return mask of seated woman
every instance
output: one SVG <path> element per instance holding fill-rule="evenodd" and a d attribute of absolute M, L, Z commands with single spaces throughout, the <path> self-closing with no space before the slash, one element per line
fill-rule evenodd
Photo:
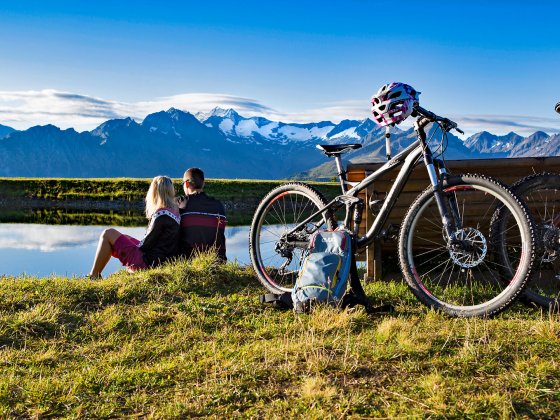
<path fill-rule="evenodd" d="M 93 265 L 89 277 L 93 279 L 101 277 L 101 273 L 109 261 L 111 256 L 119 259 L 129 272 L 156 266 L 176 255 L 179 241 L 180 227 L 180 217 L 175 197 L 174 187 L 171 179 L 165 176 L 158 176 L 153 179 L 145 199 L 146 205 L 145 213 L 149 223 L 144 239 L 140 241 L 111 228 L 105 230 L 100 237 Z"/>

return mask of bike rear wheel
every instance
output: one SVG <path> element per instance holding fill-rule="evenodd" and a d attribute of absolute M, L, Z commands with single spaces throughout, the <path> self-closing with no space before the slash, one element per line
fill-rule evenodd
<path fill-rule="evenodd" d="M 446 206 L 455 219 L 454 233 L 456 238 L 452 243 L 448 242 L 432 186 L 420 194 L 412 205 L 402 223 L 399 242 L 399 257 L 402 271 L 414 295 L 424 304 L 455 317 L 490 316 L 507 308 L 521 292 L 529 276 L 533 260 L 533 227 L 527 210 L 517 197 L 499 182 L 480 175 L 451 176 L 445 183 L 443 189 Z M 492 231 L 494 211 L 501 206 L 506 210 L 508 223 L 498 236 Z M 504 259 L 513 270 L 506 280 L 501 274 Z"/>
<path fill-rule="evenodd" d="M 327 205 L 327 201 L 320 192 L 308 185 L 301 183 L 288 183 L 272 190 L 261 202 L 256 211 L 251 225 L 249 243 L 249 251 L 252 263 L 259 280 L 267 290 L 273 293 L 280 293 L 292 291 L 302 263 L 308 249 L 309 239 L 312 234 L 320 228 L 334 229 L 337 223 L 329 210 L 318 215 L 290 237 L 286 237 L 288 232 L 319 210 Z"/>
<path fill-rule="evenodd" d="M 527 300 L 545 308 L 556 311 L 560 311 L 560 174 L 541 173 L 525 177 L 512 186 L 512 191 L 522 198 L 529 209 L 535 222 L 535 228 L 537 239 L 537 245 L 535 262 L 531 278 L 528 287 L 523 296 Z"/>

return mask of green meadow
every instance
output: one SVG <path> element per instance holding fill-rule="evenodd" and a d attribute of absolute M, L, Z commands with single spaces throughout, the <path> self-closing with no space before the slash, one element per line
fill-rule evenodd
<path fill-rule="evenodd" d="M 143 200 L 146 195 L 151 179 L 115 178 L 83 179 L 75 178 L 0 178 L 0 198 L 9 199 L 25 198 L 55 200 L 110 200 L 133 201 Z M 239 201 L 248 200 L 259 200 L 271 189 L 282 184 L 287 181 L 234 180 L 226 179 L 207 179 L 205 189 L 208 194 L 224 201 L 229 200 Z M 340 186 L 336 183 L 328 183 L 310 182 L 310 184 L 318 188 L 328 197 L 333 197 L 339 194 Z M 183 194 L 181 179 L 175 179 L 176 190 L 177 194 Z"/>
<path fill-rule="evenodd" d="M 396 314 L 368 315 L 360 308 L 341 311 L 324 306 L 302 316 L 258 304 L 258 295 L 264 292 L 251 268 L 231 263 L 220 266 L 212 255 L 202 255 L 189 262 L 177 261 L 159 268 L 133 274 L 122 271 L 98 281 L 61 277 L 0 277 L 0 418 L 136 418 L 235 417 L 280 418 L 554 418 L 560 415 L 560 315 L 518 304 L 493 319 L 450 319 L 419 304 L 398 275 L 387 275 L 386 281 L 366 284 L 366 293 L 376 303 L 393 303 Z M 146 221 L 139 211 L 101 211 L 86 209 L 97 202 L 141 203 L 149 184 L 149 179 L 0 179 L 0 199 L 10 203 L 49 201 L 44 208 L 25 209 L 25 221 L 58 224 L 98 224 L 143 225 Z M 207 193 L 227 202 L 255 205 L 266 193 L 282 181 L 208 180 Z M 21 221 L 22 210 L 9 207 L 2 212 L 2 221 Z M 329 198 L 339 193 L 336 183 L 314 184 Z M 84 201 L 86 210 L 69 212 L 63 204 Z"/>
<path fill-rule="evenodd" d="M 141 417 L 145 418 L 228 417 L 302 418 L 410 418 L 555 418 L 560 414 L 560 316 L 518 304 L 494 319 L 449 319 L 420 305 L 400 279 L 366 284 L 366 292 L 375 303 L 394 303 L 397 313 L 390 315 L 367 315 L 361 308 L 340 311 L 326 306 L 304 316 L 259 305 L 257 297 L 263 291 L 251 269 L 231 263 L 219 266 L 212 255 L 203 255 L 190 262 L 180 261 L 132 275 L 120 272 L 99 281 L 59 277 L 43 278 L 1 277 L 0 286 L 0 418 L 32 417 L 99 418 Z"/>

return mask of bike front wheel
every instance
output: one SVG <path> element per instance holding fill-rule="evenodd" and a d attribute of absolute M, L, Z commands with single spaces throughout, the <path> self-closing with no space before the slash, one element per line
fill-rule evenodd
<path fill-rule="evenodd" d="M 293 288 L 304 258 L 308 250 L 310 236 L 320 228 L 332 229 L 336 228 L 336 222 L 332 214 L 329 210 L 316 215 L 300 229 L 288 235 L 294 228 L 326 206 L 327 202 L 321 193 L 312 187 L 302 183 L 288 183 L 274 189 L 263 198 L 256 211 L 250 228 L 249 249 L 250 257 L 257 276 L 266 289 L 273 293 L 290 292 Z"/>
<path fill-rule="evenodd" d="M 491 316 L 507 308 L 523 290 L 531 270 L 534 254 L 533 226 L 527 209 L 514 194 L 499 182 L 484 176 L 471 174 L 451 177 L 445 181 L 443 188 L 443 200 L 453 221 L 453 237 L 448 239 L 432 186 L 420 194 L 412 205 L 402 223 L 399 242 L 399 256 L 401 268 L 411 290 L 420 301 L 429 307 L 440 310 L 452 317 Z M 503 208 L 508 222 L 499 236 L 493 230 L 494 216 L 497 208 Z M 506 260 L 510 275 L 506 279 L 501 275 Z"/>

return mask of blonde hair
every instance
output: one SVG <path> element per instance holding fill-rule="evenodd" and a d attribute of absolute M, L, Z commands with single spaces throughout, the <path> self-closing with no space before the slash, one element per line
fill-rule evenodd
<path fill-rule="evenodd" d="M 166 176 L 155 176 L 151 183 L 145 199 L 145 213 L 147 218 L 150 219 L 154 212 L 161 208 L 168 208 L 177 210 L 178 206 L 175 200 L 175 192 L 172 180 Z"/>

